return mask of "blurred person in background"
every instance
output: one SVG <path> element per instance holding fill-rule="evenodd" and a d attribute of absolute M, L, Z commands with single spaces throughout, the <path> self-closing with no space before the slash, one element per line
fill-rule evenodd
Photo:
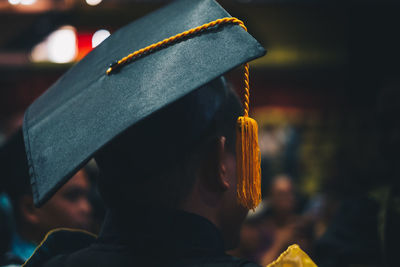
<path fill-rule="evenodd" d="M 251 259 L 264 266 L 270 263 L 285 250 L 288 245 L 293 243 L 297 243 L 308 252 L 310 249 L 312 240 L 309 235 L 304 226 L 307 225 L 302 217 L 296 214 L 297 205 L 297 201 L 293 182 L 290 177 L 284 174 L 281 174 L 274 177 L 266 190 L 269 193 L 260 206 L 254 212 L 250 212 L 241 230 L 239 247 L 229 253 L 233 255 Z"/>
<path fill-rule="evenodd" d="M 298 216 L 295 213 L 296 204 L 294 188 L 292 180 L 287 175 L 278 175 L 272 179 L 269 189 L 269 193 L 268 198 L 270 206 L 270 214 L 266 216 L 261 225 L 261 232 L 267 242 L 264 243 L 265 248 L 264 253 L 262 253 L 260 260 L 261 265 L 265 265 L 271 263 L 278 255 L 284 251 L 286 247 L 294 241 L 295 227 L 296 220 Z"/>
<path fill-rule="evenodd" d="M 28 170 L 21 129 L 0 149 L 0 166 L 1 188 L 8 195 L 12 208 L 12 212 L 15 229 L 10 229 L 12 232 L 8 252 L 4 255 L 2 265 L 15 263 L 20 264 L 27 260 L 32 254 L 36 247 L 48 232 L 53 229 L 63 227 L 84 229 L 88 230 L 91 225 L 91 216 L 92 208 L 88 200 L 88 195 L 90 188 L 88 177 L 84 170 L 78 171 L 70 181 L 64 185 L 54 197 L 41 208 L 34 207 Z"/>

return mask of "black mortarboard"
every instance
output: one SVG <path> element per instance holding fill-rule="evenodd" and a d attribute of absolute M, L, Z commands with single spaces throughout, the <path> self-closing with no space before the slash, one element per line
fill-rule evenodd
<path fill-rule="evenodd" d="M 142 18 L 124 27 L 109 37 L 59 79 L 55 84 L 29 107 L 25 114 L 23 130 L 30 171 L 32 188 L 35 204 L 40 206 L 100 149 L 131 126 L 136 124 L 184 96 L 205 85 L 232 69 L 265 54 L 263 47 L 237 23 L 210 26 L 194 35 L 188 35 L 140 54 L 141 56 L 132 62 L 121 60 L 133 52 L 173 36 L 216 20 L 231 16 L 213 0 L 181 0 L 173 3 Z M 113 70 L 110 75 L 106 74 L 110 63 L 121 61 L 112 65 Z"/>

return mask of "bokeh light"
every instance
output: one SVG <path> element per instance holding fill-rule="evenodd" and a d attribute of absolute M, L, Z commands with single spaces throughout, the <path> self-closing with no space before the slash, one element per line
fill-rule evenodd
<path fill-rule="evenodd" d="M 97 31 L 93 34 L 92 41 L 92 47 L 95 48 L 97 46 L 107 38 L 110 36 L 110 32 L 108 30 L 102 29 Z"/>
<path fill-rule="evenodd" d="M 31 54 L 32 61 L 36 62 L 49 61 L 55 63 L 65 63 L 72 62 L 75 58 L 77 54 L 77 42 L 76 31 L 74 27 L 70 26 L 63 26 L 49 35 L 46 40 L 34 47 Z"/>
<path fill-rule="evenodd" d="M 8 0 L 8 2 L 12 5 L 17 5 L 22 1 L 18 0 Z"/>
<path fill-rule="evenodd" d="M 36 3 L 36 0 L 22 0 L 19 2 L 23 5 L 32 5 Z"/>
<path fill-rule="evenodd" d="M 86 0 L 86 2 L 88 5 L 95 6 L 101 3 L 103 1 L 101 0 Z"/>

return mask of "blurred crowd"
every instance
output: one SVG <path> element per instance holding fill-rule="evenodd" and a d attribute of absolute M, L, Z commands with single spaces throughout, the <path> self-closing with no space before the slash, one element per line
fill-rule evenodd
<path fill-rule="evenodd" d="M 307 198 L 299 190 L 298 181 L 285 174 L 274 175 L 268 182 L 264 182 L 264 200 L 258 208 L 250 212 L 241 230 L 241 242 L 239 247 L 229 253 L 235 256 L 249 258 L 265 266 L 282 253 L 289 244 L 297 243 L 321 266 L 398 266 L 396 252 L 400 235 L 398 225 L 400 218 L 400 202 L 398 174 L 400 143 L 400 123 L 396 117 L 400 110 L 400 84 L 393 80 L 378 92 L 376 105 L 363 111 L 357 125 L 352 125 L 343 140 L 337 140 L 334 155 L 325 170 L 324 179 L 318 192 Z"/>
<path fill-rule="evenodd" d="M 400 195 L 398 179 L 400 140 L 400 127 L 396 115 L 399 111 L 400 91 L 396 82 L 380 91 L 375 111 L 366 114 L 366 124 L 360 123 L 354 139 L 338 142 L 338 147 L 320 191 L 309 198 L 300 192 L 296 179 L 285 173 L 279 173 L 263 181 L 263 202 L 254 210 L 250 211 L 241 230 L 241 241 L 237 248 L 229 251 L 231 255 L 252 260 L 264 266 L 276 259 L 290 244 L 297 243 L 321 266 L 346 266 L 351 263 L 367 266 L 396 266 L 396 244 L 400 234 L 397 226 L 400 219 Z M 36 208 L 33 204 L 33 193 L 30 188 L 29 169 L 26 160 L 21 129 L 17 129 L 14 133 L 8 136 L 1 149 L 1 162 L 0 231 L 1 237 L 0 252 L 1 266 L 14 262 L 22 263 L 27 260 L 47 233 L 53 229 L 62 227 L 83 229 L 98 234 L 104 215 L 104 208 L 96 188 L 97 169 L 93 161 L 82 169 L 68 182 L 42 208 Z"/>

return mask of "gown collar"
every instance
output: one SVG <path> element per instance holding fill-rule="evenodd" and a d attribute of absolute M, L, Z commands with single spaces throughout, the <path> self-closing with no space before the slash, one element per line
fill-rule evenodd
<path fill-rule="evenodd" d="M 179 251 L 179 253 L 210 254 L 224 254 L 224 244 L 221 233 L 215 225 L 205 218 L 195 214 L 177 210 L 163 210 L 145 209 L 147 210 L 132 209 L 136 213 L 129 219 L 125 218 L 123 219 L 114 212 L 108 211 L 100 234 L 97 243 L 108 244 L 112 244 L 121 248 L 125 246 L 141 250 L 152 249 L 162 249 L 170 254 L 174 251 Z"/>

